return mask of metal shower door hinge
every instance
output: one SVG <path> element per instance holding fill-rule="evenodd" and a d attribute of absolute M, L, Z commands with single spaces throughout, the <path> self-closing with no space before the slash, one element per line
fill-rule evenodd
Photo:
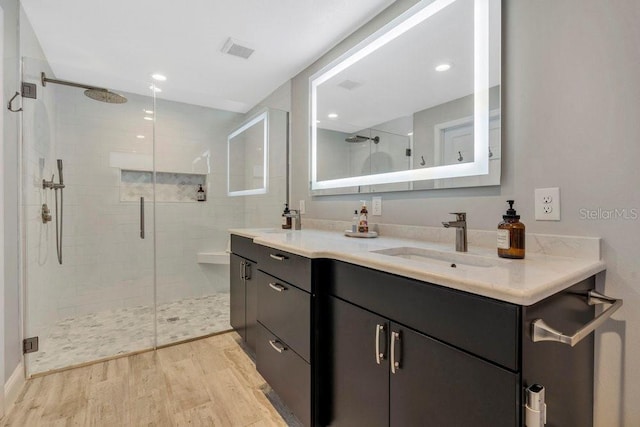
<path fill-rule="evenodd" d="M 32 83 L 27 83 L 23 82 L 22 84 L 21 91 L 22 97 L 26 98 L 37 99 L 37 95 L 36 84 Z"/>
<path fill-rule="evenodd" d="M 39 348 L 39 340 L 37 336 L 36 337 L 32 337 L 24 339 L 23 342 L 23 354 L 37 352 Z"/>

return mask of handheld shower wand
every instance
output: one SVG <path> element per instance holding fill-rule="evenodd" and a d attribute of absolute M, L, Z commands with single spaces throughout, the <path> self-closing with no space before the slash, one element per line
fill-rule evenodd
<path fill-rule="evenodd" d="M 55 205 L 55 210 L 56 216 L 55 220 L 56 230 L 56 243 L 57 255 L 59 264 L 62 264 L 62 240 L 63 218 L 63 190 L 65 186 L 63 179 L 63 164 L 62 159 L 57 159 L 57 165 L 59 177 L 59 183 L 54 183 L 54 177 L 49 181 L 43 178 L 43 189 L 54 189 Z M 58 213 L 58 190 L 60 190 L 60 202 L 59 215 Z"/>

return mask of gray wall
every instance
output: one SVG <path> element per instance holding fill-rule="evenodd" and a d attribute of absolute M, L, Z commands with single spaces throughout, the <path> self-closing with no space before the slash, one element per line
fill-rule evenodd
<path fill-rule="evenodd" d="M 19 237 L 18 218 L 18 157 L 19 113 L 12 113 L 3 107 L 3 116 L 4 126 L 3 135 L 4 175 L 4 231 L 4 305 L 3 309 L 4 323 L 4 366 L 0 367 L 4 372 L 4 378 L 8 379 L 21 360 L 20 303 L 19 305 L 18 244 Z M 0 0 L 0 5 L 4 10 L 3 83 L 4 100 L 10 99 L 19 88 L 18 61 L 18 27 L 19 5 L 17 0 Z"/>
<path fill-rule="evenodd" d="M 640 391 L 640 309 L 639 245 L 640 219 L 584 220 L 580 209 L 640 209 L 637 167 L 640 157 L 640 56 L 638 50 L 640 43 L 640 2 L 633 0 L 606 2 L 599 0 L 529 0 L 503 1 L 503 152 L 502 185 L 498 187 L 425 191 L 383 194 L 383 217 L 372 217 L 373 222 L 437 226 L 454 211 L 466 211 L 472 229 L 495 229 L 506 206 L 505 199 L 514 198 L 528 232 L 602 237 L 603 255 L 607 268 L 604 283 L 605 293 L 625 299 L 625 304 L 599 332 L 596 341 L 596 426 L 627 426 L 640 424 L 640 405 L 636 404 Z M 340 44 L 319 61 L 293 79 L 292 102 L 292 200 L 306 199 L 307 217 L 348 221 L 362 195 L 311 197 L 308 190 L 308 77 L 414 1 L 399 0 L 391 7 Z M 534 188 L 561 187 L 562 220 L 558 222 L 535 222 L 534 217 Z"/>

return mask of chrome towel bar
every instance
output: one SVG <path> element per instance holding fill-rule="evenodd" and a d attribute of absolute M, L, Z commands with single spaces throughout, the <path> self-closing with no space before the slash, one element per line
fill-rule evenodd
<path fill-rule="evenodd" d="M 592 290 L 585 295 L 589 305 L 604 304 L 612 304 L 592 320 L 586 324 L 572 335 L 566 335 L 550 326 L 541 319 L 537 319 L 532 322 L 531 331 L 531 338 L 533 342 L 546 341 L 554 341 L 569 345 L 573 347 L 607 320 L 616 311 L 622 306 L 624 300 L 611 298 Z"/>

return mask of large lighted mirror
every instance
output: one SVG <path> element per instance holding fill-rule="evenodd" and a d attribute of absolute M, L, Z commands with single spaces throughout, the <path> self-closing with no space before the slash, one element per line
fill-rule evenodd
<path fill-rule="evenodd" d="M 228 135 L 227 141 L 228 147 L 228 196 L 236 196 L 263 194 L 267 192 L 268 174 L 268 132 L 269 112 L 265 111 L 245 123 Z"/>
<path fill-rule="evenodd" d="M 311 189 L 317 194 L 461 187 L 500 184 L 501 113 L 500 107 L 501 0 L 423 0 L 310 77 Z"/>

